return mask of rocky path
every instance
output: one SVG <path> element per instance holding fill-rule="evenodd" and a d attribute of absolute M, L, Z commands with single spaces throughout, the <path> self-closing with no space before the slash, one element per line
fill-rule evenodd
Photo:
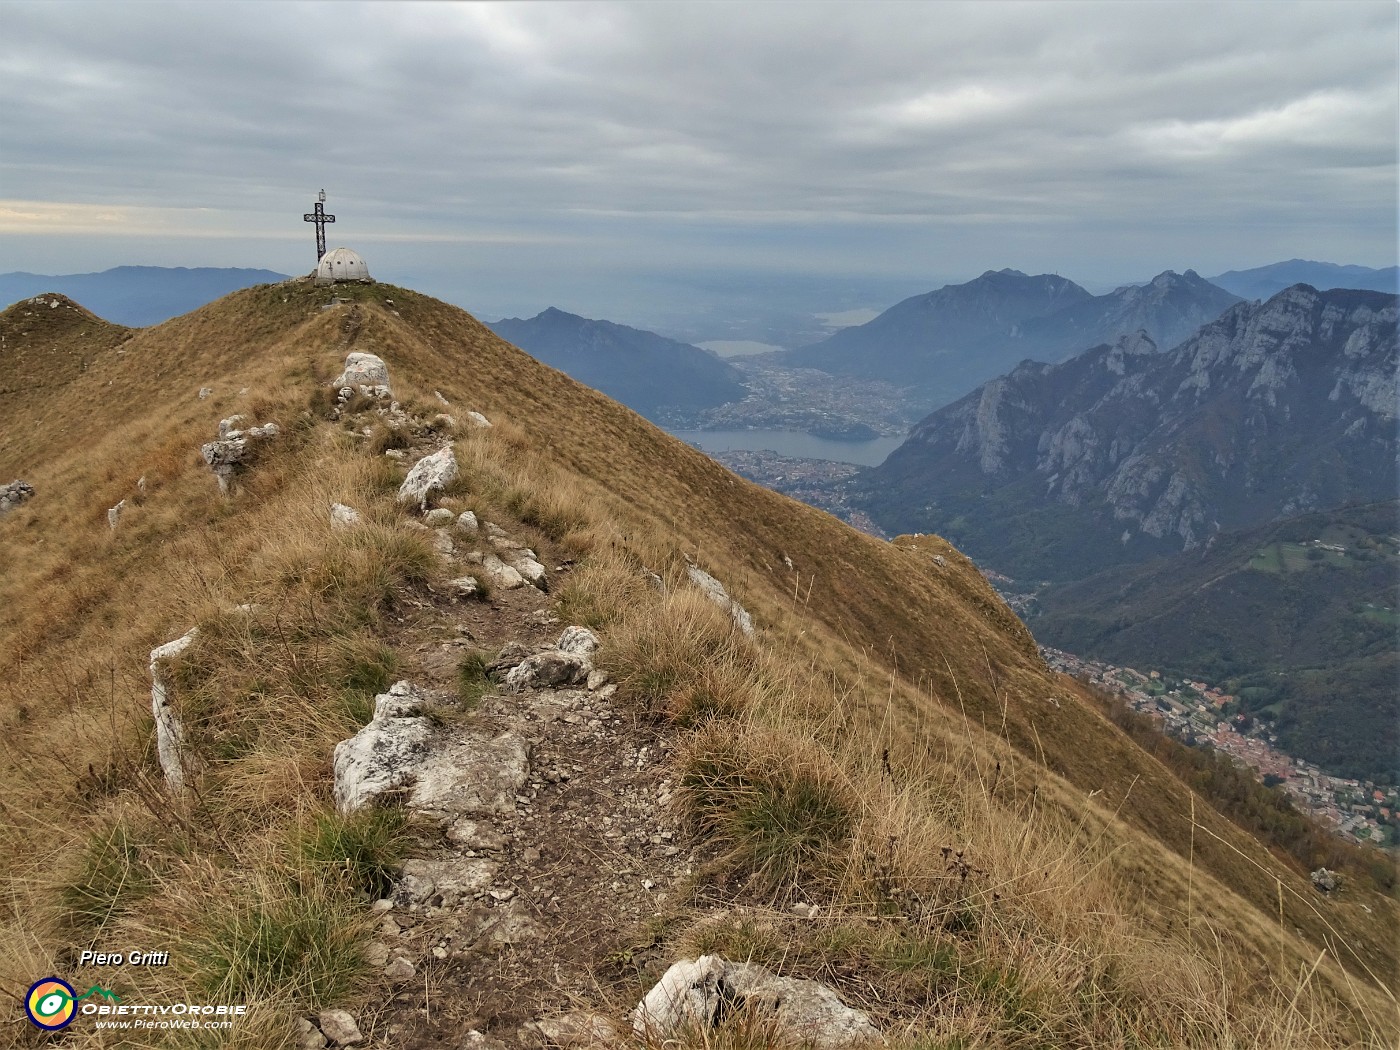
<path fill-rule="evenodd" d="M 415 846 L 393 895 L 372 906 L 380 918 L 368 954 L 385 981 L 384 1005 L 361 1020 L 368 1045 L 409 1048 L 475 1046 L 534 1047 L 571 1038 L 552 1018 L 585 1007 L 610 1005 L 600 970 L 623 985 L 636 1003 L 635 957 L 648 922 L 683 890 L 698 859 L 671 806 L 673 788 L 665 761 L 670 745 L 661 727 L 617 705 L 614 690 L 586 657 L 597 640 L 581 629 L 562 630 L 551 597 L 533 585 L 493 586 L 487 602 L 423 590 L 404 598 L 402 620 L 389 635 L 404 664 L 397 699 L 380 699 L 384 725 L 425 721 L 430 735 L 421 753 L 390 760 L 414 771 L 412 780 L 385 789 L 409 793 L 407 807 L 416 814 Z M 482 522 L 475 536 L 454 524 L 435 531 L 447 573 L 483 572 L 480 536 L 498 540 L 497 549 L 518 549 L 503 529 Z M 474 650 L 495 658 L 491 682 L 480 699 L 464 700 L 459 691 L 459 666 Z M 558 581 L 569 569 L 557 561 L 548 573 Z M 314 1030 L 302 1036 L 307 1046 L 321 1045 Z M 558 649 L 561 634 L 575 650 Z"/>

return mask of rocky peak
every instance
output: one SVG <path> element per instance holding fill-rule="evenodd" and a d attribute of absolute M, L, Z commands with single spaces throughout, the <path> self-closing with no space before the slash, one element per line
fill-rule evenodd
<path fill-rule="evenodd" d="M 1091 565 L 1110 563 L 1117 551 L 1135 543 L 1146 554 L 1199 546 L 1218 528 L 1250 526 L 1313 508 L 1392 498 L 1396 495 L 1397 297 L 1382 293 L 1318 290 L 1297 284 L 1263 304 L 1240 302 L 1166 354 L 1144 329 L 1056 365 L 1024 365 L 921 421 L 901 448 L 868 476 L 866 506 L 883 528 L 945 531 L 948 521 L 961 516 L 969 532 L 949 537 L 977 550 L 973 519 L 989 513 L 1039 515 L 1045 499 L 1083 510 L 1075 544 Z M 935 509 L 901 517 L 900 504 Z M 983 532 L 1005 530 L 1005 523 L 988 522 Z"/>

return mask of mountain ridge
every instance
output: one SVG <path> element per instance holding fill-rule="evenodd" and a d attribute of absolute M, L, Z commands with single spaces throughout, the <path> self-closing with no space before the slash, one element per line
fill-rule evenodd
<path fill-rule="evenodd" d="M 1236 302 L 1238 297 L 1205 281 L 1192 270 L 1180 275 L 1168 270 L 1142 286 L 1125 286 L 1096 297 L 1073 282 L 1052 273 L 1032 276 L 1010 269 L 983 273 L 978 279 L 904 300 L 866 324 L 844 329 L 819 344 L 772 356 L 789 364 L 881 379 L 914 388 L 936 409 L 1024 359 L 1051 361 L 1144 328 L 1158 345 L 1168 349 Z"/>
<path fill-rule="evenodd" d="M 545 363 L 606 394 L 653 420 L 677 413 L 693 413 L 747 396 L 741 373 L 708 351 L 643 330 L 604 320 L 589 319 L 551 307 L 529 319 L 507 318 L 488 324 L 491 329 Z"/>
<path fill-rule="evenodd" d="M 436 498 L 450 514 L 501 524 L 546 558 L 555 614 L 592 622 L 636 724 L 661 724 L 689 834 L 730 849 L 713 910 L 674 897 L 667 928 L 601 943 L 594 983 L 632 987 L 607 958 L 723 948 L 731 957 L 752 958 L 763 923 L 783 922 L 771 959 L 803 975 L 823 966 L 822 937 L 857 938 L 831 971 L 880 982 L 873 1008 L 893 1032 L 977 1030 L 994 1042 L 1025 1036 L 1088 1043 L 1143 1029 L 1169 1042 L 1197 1023 L 1221 1046 L 1284 1029 L 1293 979 L 1341 929 L 1353 974 L 1393 969 L 1393 903 L 1361 888 L 1324 902 L 1302 873 L 1209 809 L 1038 658 L 1032 638 L 961 552 L 933 536 L 884 543 L 743 480 L 604 397 L 514 348 L 462 311 L 393 285 L 352 286 L 334 309 L 307 282 L 246 290 L 83 356 L 84 324 L 41 334 L 37 303 L 0 314 L 0 333 L 13 354 L 70 376 L 62 399 L 23 387 L 0 394 L 0 474 L 22 473 L 37 495 L 0 520 L 0 650 L 8 661 L 0 701 L 14 764 L 5 770 L 5 875 L 30 896 L 5 919 L 4 978 L 57 965 L 74 899 L 103 903 L 104 937 L 160 934 L 178 950 L 152 984 L 173 994 L 230 986 L 211 945 L 283 900 L 362 916 L 343 929 L 368 931 L 365 899 L 341 892 L 348 837 L 364 830 L 327 810 L 330 745 L 366 722 L 373 694 L 399 670 L 459 674 L 440 654 L 475 617 L 524 617 L 519 589 L 486 595 L 480 607 L 452 599 L 447 565 L 491 533 L 446 532 L 394 497 L 412 460 L 435 446 L 453 449 L 463 468 Z M 219 712 L 190 798 L 141 817 L 151 758 L 148 653 L 194 624 L 201 626 L 172 698 L 192 721 Z M 236 416 L 279 426 L 225 498 L 197 451 Z M 1382 991 L 1356 987 L 1328 956 L 1313 966 L 1320 1010 L 1335 999 L 1386 1027 Z M 756 642 L 704 618 L 689 568 L 704 566 L 753 617 Z M 336 392 L 347 352 L 378 355 L 387 365 L 398 407 Z M 300 976 L 299 983 L 244 986 L 273 1034 L 287 1011 L 335 1005 Z M 313 826 L 330 828 L 323 867 L 286 872 L 266 858 L 301 857 Z M 1187 987 L 1229 985 L 1207 1008 L 1161 998 L 1163 968 Z M 1116 992 L 1059 969 L 1067 943 L 1083 953 L 1077 968 L 1112 959 Z M 1343 1042 L 1354 1015 L 1312 1022 L 1311 1043 Z M 36 702 L 76 704 L 67 720 L 30 718 Z M 359 504 L 360 527 L 334 525 L 330 504 Z M 791 904 L 818 903 L 821 923 L 789 919 Z M 1281 1000 L 1257 990 L 1279 957 Z M 97 881 L 109 856 L 127 858 L 113 882 Z M 901 960 L 931 959 L 915 988 Z M 1035 994 L 1008 1010 L 1007 980 Z M 448 726 L 476 716 L 452 705 L 438 716 Z M 429 613 L 446 617 L 439 635 L 414 625 Z M 364 968 L 361 934 L 341 956 Z M 480 684 L 488 655 L 459 673 Z M 514 1014 L 490 1035 L 516 1041 Z M 55 878 L 89 896 L 50 894 Z M 374 974 L 361 978 L 388 998 L 394 990 Z M 754 841 L 774 848 L 752 863 Z M 411 921 L 437 932 L 426 910 Z"/>
<path fill-rule="evenodd" d="M 1065 579 L 1119 562 L 1201 545 L 1216 528 L 1243 527 L 1305 510 L 1393 496 L 1396 297 L 1364 290 L 1320 292 L 1300 284 L 1263 304 L 1239 303 L 1175 349 L 1163 354 L 1142 332 L 1054 365 L 1027 362 L 957 402 L 926 417 L 885 463 L 862 477 L 864 507 L 888 530 L 953 528 L 953 539 L 967 541 L 976 556 L 1017 577 Z"/>

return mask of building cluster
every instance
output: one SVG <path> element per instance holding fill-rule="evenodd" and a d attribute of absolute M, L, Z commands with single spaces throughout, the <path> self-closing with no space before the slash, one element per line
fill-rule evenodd
<path fill-rule="evenodd" d="M 1277 747 L 1277 738 L 1264 726 L 1237 713 L 1233 696 L 1203 681 L 1165 679 L 1159 671 L 1143 672 L 1077 656 L 1042 645 L 1040 652 L 1052 669 L 1077 677 L 1118 695 L 1135 710 L 1153 719 L 1164 732 L 1194 746 L 1209 746 L 1255 770 L 1264 782 L 1280 786 L 1298 807 L 1353 841 L 1386 847 L 1396 845 L 1396 827 L 1400 820 L 1400 788 L 1331 775 L 1312 763 L 1288 755 Z"/>

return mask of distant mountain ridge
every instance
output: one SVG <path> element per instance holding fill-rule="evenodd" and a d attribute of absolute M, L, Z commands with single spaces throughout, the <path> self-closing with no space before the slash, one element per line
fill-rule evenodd
<path fill-rule="evenodd" d="M 1249 269 L 1228 271 L 1207 280 L 1243 298 L 1267 299 L 1293 284 L 1304 283 L 1323 291 L 1342 288 L 1380 291 L 1390 293 L 1400 292 L 1400 267 L 1373 268 L 1356 265 L 1346 265 L 1298 259 L 1294 259 Z"/>
<path fill-rule="evenodd" d="M 889 531 L 937 531 L 1000 571 L 1036 579 L 1073 579 L 1116 564 L 1203 545 L 1217 529 L 1248 527 L 1297 513 L 1396 496 L 1397 297 L 1369 291 L 1319 291 L 1300 284 L 1261 304 L 1242 302 L 1165 354 L 1142 332 L 1054 365 L 1028 362 L 924 419 L 883 465 L 862 476 L 858 502 Z"/>
<path fill-rule="evenodd" d="M 777 356 L 789 365 L 818 368 L 833 373 L 879 379 L 916 389 L 933 408 L 945 404 L 1026 359 L 1053 361 L 1131 332 L 1145 330 L 1158 346 L 1172 347 L 1240 299 L 1188 270 L 1184 275 L 1166 271 L 1144 286 L 1125 286 L 1098 297 L 1055 273 L 1030 276 L 1015 270 L 988 271 L 974 280 L 904 300 L 866 324 L 843 329 L 822 342 Z"/>
<path fill-rule="evenodd" d="M 287 275 L 264 269 L 195 267 L 120 266 L 100 272 L 63 275 L 47 275 L 18 272 L 0 274 L 0 304 L 6 305 L 47 292 L 57 292 L 74 299 L 105 320 L 129 327 L 147 327 L 188 312 L 239 289 L 289 279 Z"/>
<path fill-rule="evenodd" d="M 488 325 L 492 331 L 544 363 L 628 406 L 641 415 L 657 421 L 669 413 L 692 412 L 743 399 L 748 393 L 739 371 L 708 351 L 649 332 L 603 320 L 589 319 L 551 307 L 530 319 L 507 318 Z"/>

